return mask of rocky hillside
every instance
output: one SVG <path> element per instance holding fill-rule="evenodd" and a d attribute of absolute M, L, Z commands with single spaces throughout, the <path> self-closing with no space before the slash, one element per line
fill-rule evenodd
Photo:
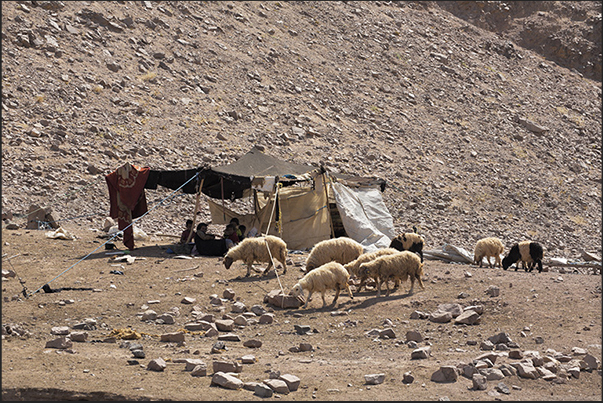
<path fill-rule="evenodd" d="M 383 195 L 399 231 L 406 231 L 416 224 L 430 249 L 448 242 L 472 250 L 475 241 L 484 236 L 500 236 L 507 245 L 529 238 L 545 245 L 545 256 L 578 259 L 584 250 L 601 254 L 601 2 L 494 2 L 156 2 L 20 1 L 2 3 L 2 210 L 5 221 L 23 225 L 30 205 L 49 206 L 60 223 L 100 229 L 110 209 L 105 176 L 126 162 L 155 169 L 182 169 L 230 163 L 257 144 L 269 155 L 301 163 L 324 164 L 330 171 L 382 177 L 389 183 Z M 146 232 L 179 233 L 185 219 L 193 215 L 194 197 L 187 195 L 154 209 L 139 225 Z M 153 208 L 170 192 L 148 191 L 147 199 Z"/>
<path fill-rule="evenodd" d="M 601 2 L 524 1 L 508 2 L 485 1 L 446 1 L 437 3 L 438 6 L 480 28 L 497 33 L 500 36 L 522 47 L 533 51 L 558 64 L 593 80 L 601 81 L 601 43 L 603 36 L 601 31 L 602 7 Z"/>

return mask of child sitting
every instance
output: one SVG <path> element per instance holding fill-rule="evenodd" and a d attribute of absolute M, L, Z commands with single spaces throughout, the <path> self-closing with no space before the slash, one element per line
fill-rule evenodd
<path fill-rule="evenodd" d="M 245 225 L 241 225 L 240 224 L 239 229 L 240 234 L 238 234 L 239 238 L 239 241 L 241 241 L 246 238 L 245 237 L 246 226 Z"/>
<path fill-rule="evenodd" d="M 197 230 L 195 233 L 195 250 L 193 254 L 195 253 L 202 256 L 223 256 L 227 251 L 226 239 L 220 238 L 213 234 L 207 232 L 208 230 L 208 223 L 201 223 L 197 226 Z"/>
<path fill-rule="evenodd" d="M 239 238 L 237 234 L 236 226 L 235 224 L 231 222 L 226 227 L 224 232 L 223 237 L 226 241 L 226 244 L 229 250 L 231 248 L 235 245 L 239 243 Z"/>
<path fill-rule="evenodd" d="M 186 222 L 186 229 L 181 233 L 181 237 L 179 242 L 180 244 L 184 244 L 188 242 L 189 240 L 189 236 L 191 235 L 193 223 L 193 220 L 189 219 Z"/>
<path fill-rule="evenodd" d="M 208 234 L 207 232 L 208 228 L 208 224 L 204 223 L 200 223 L 197 227 L 196 234 L 201 240 L 208 240 L 215 239 L 215 235 L 213 234 Z"/>

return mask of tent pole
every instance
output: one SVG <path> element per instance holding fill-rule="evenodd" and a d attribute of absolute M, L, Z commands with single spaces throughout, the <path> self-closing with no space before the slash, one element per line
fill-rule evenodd
<path fill-rule="evenodd" d="M 258 210 L 259 206 L 259 202 L 257 193 L 257 189 L 254 189 L 254 204 L 255 214 L 258 224 L 258 233 L 260 234 L 267 235 L 269 231 L 269 225 L 267 226 L 266 233 L 263 233 L 262 229 L 263 225 L 263 223 L 262 219 L 263 215 L 260 215 Z M 271 200 L 269 200 L 266 206 L 267 207 L 269 207 L 270 201 Z"/>
<path fill-rule="evenodd" d="M 256 216 L 258 220 L 258 232 L 259 234 L 263 234 L 262 229 L 263 223 L 260 216 L 258 215 L 257 210 L 259 203 L 257 196 L 257 190 L 254 189 L 255 205 L 256 212 Z M 268 227 L 267 230 L 268 232 Z"/>
<path fill-rule="evenodd" d="M 278 223 L 279 233 L 279 237 L 282 238 L 283 227 L 282 222 L 283 218 L 282 215 L 281 204 L 279 201 L 280 195 L 279 188 L 280 182 L 277 186 L 277 193 L 275 199 L 275 207 L 277 203 L 279 207 L 279 211 L 277 213 L 277 217 L 279 224 Z"/>
<path fill-rule="evenodd" d="M 254 208 L 254 216 L 258 223 L 258 226 L 257 230 L 260 235 L 261 233 L 261 227 L 262 223 L 258 212 L 259 202 L 257 194 L 257 189 L 253 188 Z"/>
<path fill-rule="evenodd" d="M 199 210 L 200 195 L 202 190 L 202 187 L 204 182 L 204 178 L 202 178 L 196 198 L 195 208 L 194 210 L 193 225 L 192 230 L 189 234 L 187 241 L 187 243 L 189 243 L 195 232 L 197 216 L 197 213 Z"/>
<path fill-rule="evenodd" d="M 223 218 L 225 222 L 226 220 L 225 210 L 224 199 L 224 194 L 223 181 L 223 177 L 220 178 L 221 188 L 221 196 L 222 202 L 223 214 Z"/>
<path fill-rule="evenodd" d="M 326 204 L 329 221 L 331 232 L 331 238 L 335 238 L 334 230 L 333 225 L 331 214 L 329 201 L 328 196 L 327 181 L 327 177 L 325 173 L 322 174 L 323 178 L 323 182 L 325 193 L 326 200 Z"/>
<path fill-rule="evenodd" d="M 269 233 L 270 227 L 272 223 L 272 220 L 277 203 L 277 199 L 279 194 L 278 189 L 279 191 L 279 184 L 277 180 L 275 183 L 275 187 L 274 200 L 271 213 L 268 224 L 266 234 L 267 236 Z M 278 235 L 280 236 L 283 234 L 281 233 Z"/>

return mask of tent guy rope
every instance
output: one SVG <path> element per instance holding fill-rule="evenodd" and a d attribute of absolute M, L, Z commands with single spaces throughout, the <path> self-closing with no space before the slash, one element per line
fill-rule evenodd
<path fill-rule="evenodd" d="M 34 291 L 28 294 L 26 294 L 24 289 L 24 294 L 26 298 L 30 297 L 58 278 L 86 259 L 102 247 L 117 237 L 121 233 L 126 229 L 133 225 L 159 206 L 163 205 L 164 201 L 171 197 L 184 186 L 197 177 L 200 174 L 198 173 L 191 178 L 178 188 L 171 193 L 150 209 L 141 216 L 135 219 L 124 229 L 117 232 L 110 238 L 106 242 L 102 244 L 91 252 L 75 263 L 66 269 L 58 275 Z"/>
<path fill-rule="evenodd" d="M 284 292 L 276 266 L 267 241 L 265 239 L 265 244 L 273 266 L 281 292 L 284 294 Z M 269 231 L 275 209 L 276 207 L 279 190 L 283 185 L 277 182 L 275 194 L 274 198 L 275 200 L 267 228 L 267 236 Z M 284 305 L 284 298 L 282 301 L 282 305 Z M 285 306 L 281 306 L 282 309 Z"/>

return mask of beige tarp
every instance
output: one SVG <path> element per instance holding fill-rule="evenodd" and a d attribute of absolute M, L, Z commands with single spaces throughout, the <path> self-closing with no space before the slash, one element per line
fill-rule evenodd
<path fill-rule="evenodd" d="M 311 190 L 296 188 L 282 189 L 279 193 L 279 200 L 283 226 L 282 231 L 282 238 L 287 242 L 288 248 L 298 250 L 310 248 L 315 244 L 331 237 L 331 230 L 326 195 L 323 190 Z M 273 234 L 272 227 L 270 233 Z"/>
<path fill-rule="evenodd" d="M 273 198 L 265 198 L 261 192 L 258 195 L 258 215 L 252 214 L 241 215 L 227 208 L 223 208 L 219 201 L 215 201 L 209 198 L 207 199 L 213 224 L 226 224 L 234 217 L 238 217 L 241 224 L 246 226 L 248 231 L 254 228 L 259 228 L 261 222 L 261 233 L 280 236 L 287 244 L 288 249 L 295 250 L 302 250 L 311 248 L 316 243 L 331 237 L 331 230 L 326 195 L 322 186 L 322 181 L 317 180 L 316 191 L 309 187 L 302 187 L 296 186 L 280 188 L 278 194 L 281 218 L 280 222 L 282 229 L 276 226 L 278 211 L 273 212 L 274 204 Z M 269 232 L 267 228 L 272 214 L 272 219 Z"/>

